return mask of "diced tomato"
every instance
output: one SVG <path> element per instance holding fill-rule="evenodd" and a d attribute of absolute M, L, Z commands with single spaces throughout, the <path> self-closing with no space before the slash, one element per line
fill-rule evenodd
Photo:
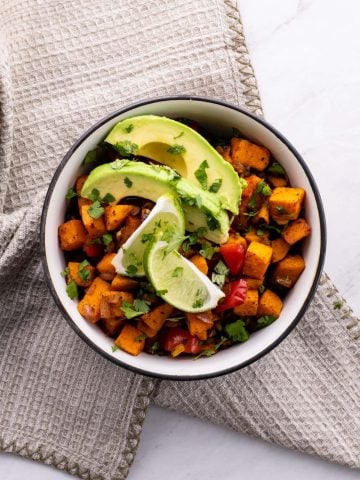
<path fill-rule="evenodd" d="M 180 344 L 184 344 L 185 348 L 184 352 L 187 353 L 196 354 L 200 352 L 200 347 L 198 338 L 192 335 L 187 331 L 179 327 L 174 327 L 165 329 L 162 333 L 162 337 L 161 341 L 162 347 L 165 351 L 171 352 L 176 346 Z"/>
<path fill-rule="evenodd" d="M 247 282 L 243 279 L 239 279 L 232 282 L 227 285 L 228 291 L 224 299 L 216 309 L 217 312 L 220 312 L 231 309 L 244 303 L 247 291 Z"/>
<path fill-rule="evenodd" d="M 84 246 L 84 250 L 87 256 L 92 258 L 101 256 L 104 252 L 103 245 L 95 243 L 91 243 L 93 244 L 88 244 Z"/>
<path fill-rule="evenodd" d="M 245 249 L 242 244 L 232 243 L 221 245 L 219 250 L 224 259 L 227 266 L 229 268 L 232 275 L 238 275 L 241 271 L 244 263 L 245 255 Z"/>

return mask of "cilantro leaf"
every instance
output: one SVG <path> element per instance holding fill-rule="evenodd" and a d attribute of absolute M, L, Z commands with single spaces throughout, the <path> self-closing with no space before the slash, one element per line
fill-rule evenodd
<path fill-rule="evenodd" d="M 98 189 L 94 188 L 88 196 L 89 199 L 94 202 L 98 200 L 100 200 L 100 193 Z"/>
<path fill-rule="evenodd" d="M 226 277 L 227 276 L 230 270 L 226 267 L 225 263 L 221 259 L 214 268 L 214 271 L 211 278 L 212 282 L 220 286 L 221 288 L 224 285 Z"/>
<path fill-rule="evenodd" d="M 133 303 L 127 302 L 123 302 L 120 308 L 120 309 L 124 314 L 127 319 L 131 319 L 143 314 L 147 313 L 150 309 L 149 304 L 150 306 L 150 302 L 144 300 L 136 299 L 135 299 Z"/>
<path fill-rule="evenodd" d="M 246 342 L 249 338 L 249 334 L 245 327 L 245 323 L 241 320 L 239 319 L 234 322 L 230 323 L 225 326 L 225 331 L 229 337 L 231 339 L 235 341 L 242 342 Z"/>
<path fill-rule="evenodd" d="M 126 270 L 126 274 L 129 276 L 135 276 L 138 271 L 138 267 L 132 264 L 131 264 L 127 266 Z"/>
<path fill-rule="evenodd" d="M 204 190 L 207 190 L 208 186 L 208 180 L 206 170 L 209 166 L 207 160 L 204 160 L 199 166 L 197 170 L 195 170 L 194 174 L 201 186 Z"/>
<path fill-rule="evenodd" d="M 93 150 L 88 151 L 82 163 L 85 165 L 95 162 L 97 158 L 97 150 L 95 149 Z"/>
<path fill-rule="evenodd" d="M 268 168 L 268 172 L 272 173 L 276 175 L 286 175 L 286 171 L 285 170 L 280 163 L 276 162 L 275 162 Z"/>
<path fill-rule="evenodd" d="M 141 334 L 140 334 L 135 338 L 135 342 L 140 342 L 146 339 L 148 337 L 143 333 Z"/>
<path fill-rule="evenodd" d="M 217 248 L 213 246 L 208 242 L 205 242 L 199 252 L 203 257 L 209 260 L 213 257 L 214 254 L 217 250 Z"/>
<path fill-rule="evenodd" d="M 128 126 L 123 128 L 123 131 L 126 133 L 131 133 L 134 128 L 134 125 L 133 124 L 129 124 Z"/>
<path fill-rule="evenodd" d="M 196 290 L 195 299 L 192 305 L 192 308 L 201 308 L 204 304 L 205 299 L 204 298 L 201 289 Z"/>
<path fill-rule="evenodd" d="M 69 187 L 65 197 L 68 200 L 77 196 L 77 194 L 73 188 L 71 187 Z"/>
<path fill-rule="evenodd" d="M 177 278 L 182 276 L 184 271 L 184 268 L 182 267 L 177 267 L 173 270 L 172 277 L 173 277 Z"/>
<path fill-rule="evenodd" d="M 127 188 L 131 188 L 133 184 L 133 182 L 127 177 L 125 177 L 124 180 L 124 184 L 125 184 Z"/>
<path fill-rule="evenodd" d="M 261 181 L 257 184 L 256 192 L 264 196 L 270 196 L 272 192 L 271 188 L 265 182 Z"/>
<path fill-rule="evenodd" d="M 260 317 L 257 320 L 257 326 L 261 328 L 265 327 L 269 325 L 274 322 L 277 318 L 276 316 L 268 315 Z"/>
<path fill-rule="evenodd" d="M 124 140 L 124 141 L 117 142 L 114 146 L 120 155 L 126 158 L 136 154 L 138 150 L 138 145 L 128 140 Z"/>
<path fill-rule="evenodd" d="M 343 307 L 343 303 L 339 301 L 335 302 L 334 303 L 334 309 L 338 309 L 339 310 Z"/>
<path fill-rule="evenodd" d="M 105 209 L 101 206 L 100 201 L 97 200 L 93 202 L 88 209 L 88 215 L 95 219 L 99 219 L 104 213 Z"/>
<path fill-rule="evenodd" d="M 63 270 L 65 271 L 60 272 L 60 275 L 64 278 L 66 278 L 69 274 L 69 267 L 67 267 Z"/>
<path fill-rule="evenodd" d="M 120 348 L 118 346 L 114 344 L 111 348 L 113 353 Z"/>
<path fill-rule="evenodd" d="M 183 130 L 180 134 L 174 137 L 173 138 L 173 139 L 177 139 L 183 136 L 185 132 Z"/>
<path fill-rule="evenodd" d="M 279 212 L 277 213 L 282 214 L 286 213 L 286 211 L 284 207 L 280 205 L 276 206 L 275 209 Z"/>
<path fill-rule="evenodd" d="M 73 300 L 78 298 L 78 290 L 77 285 L 74 280 L 71 280 L 68 284 L 66 288 L 66 291 L 69 297 L 69 298 Z"/>
<path fill-rule="evenodd" d="M 175 144 L 173 145 L 167 149 L 167 152 L 174 155 L 178 155 L 182 154 L 186 152 L 186 150 L 184 146 L 179 144 Z"/>
<path fill-rule="evenodd" d="M 111 234 L 109 233 L 105 233 L 107 234 L 102 235 L 102 240 L 105 246 L 108 246 L 113 240 L 113 238 Z"/>
<path fill-rule="evenodd" d="M 168 293 L 168 290 L 167 289 L 163 289 L 161 290 L 156 290 L 156 295 L 159 296 L 166 295 L 164 294 Z"/>
<path fill-rule="evenodd" d="M 116 200 L 114 196 L 110 193 L 105 193 L 107 194 L 103 197 L 102 202 L 108 204 L 115 201 Z"/>
<path fill-rule="evenodd" d="M 206 216 L 206 221 L 208 226 L 211 231 L 216 230 L 218 227 L 219 229 L 219 223 L 218 219 L 209 213 L 207 213 Z"/>
<path fill-rule="evenodd" d="M 141 238 L 141 242 L 144 243 L 150 242 L 154 240 L 155 238 L 155 237 L 154 233 L 144 233 L 146 234 L 142 234 Z"/>
<path fill-rule="evenodd" d="M 110 167 L 114 170 L 119 170 L 121 169 L 129 163 L 129 160 L 127 160 L 121 159 L 123 160 L 118 159 L 110 163 Z"/>
<path fill-rule="evenodd" d="M 209 190 L 209 192 L 216 193 L 218 192 L 221 187 L 222 183 L 222 179 L 221 178 L 214 180 L 214 182 L 210 185 Z"/>
<path fill-rule="evenodd" d="M 90 265 L 90 263 L 86 259 L 80 263 L 78 267 L 78 274 L 80 278 L 84 281 L 88 281 L 90 278 L 90 272 L 86 267 Z"/>

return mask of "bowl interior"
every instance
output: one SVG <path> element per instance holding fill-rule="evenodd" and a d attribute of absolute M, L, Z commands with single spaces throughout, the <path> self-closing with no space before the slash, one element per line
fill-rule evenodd
<path fill-rule="evenodd" d="M 101 353 L 116 362 L 145 374 L 171 378 L 197 378 L 217 375 L 233 370 L 249 363 L 265 353 L 280 341 L 287 334 L 300 318 L 312 295 L 322 267 L 325 244 L 323 219 L 318 212 L 322 210 L 321 202 L 310 174 L 302 164 L 293 148 L 276 132 L 260 121 L 247 113 L 225 104 L 211 102 L 204 99 L 182 98 L 184 99 L 165 99 L 135 106 L 104 120 L 91 129 L 78 141 L 67 155 L 57 171 L 50 187 L 43 215 L 43 247 L 45 255 L 45 269 L 50 280 L 52 291 L 58 304 L 67 319 L 81 336 Z M 173 117 L 186 117 L 197 121 L 207 128 L 219 134 L 229 134 L 234 126 L 247 137 L 268 147 L 276 159 L 283 164 L 289 176 L 291 185 L 301 187 L 306 190 L 305 206 L 307 219 L 312 227 L 312 235 L 305 240 L 303 251 L 306 264 L 306 268 L 296 284 L 286 297 L 283 310 L 279 319 L 268 327 L 251 335 L 249 341 L 219 352 L 215 356 L 196 360 L 181 358 L 174 360 L 170 358 L 154 356 L 144 353 L 134 357 L 120 350 L 112 352 L 113 340 L 102 333 L 100 329 L 83 319 L 77 310 L 76 303 L 68 298 L 65 289 L 65 282 L 59 273 L 65 269 L 63 254 L 58 245 L 57 231 L 64 218 L 65 208 L 64 198 L 68 187 L 73 185 L 75 179 L 82 171 L 81 163 L 87 151 L 95 147 L 113 125 L 121 119 L 142 114 L 152 114 Z"/>

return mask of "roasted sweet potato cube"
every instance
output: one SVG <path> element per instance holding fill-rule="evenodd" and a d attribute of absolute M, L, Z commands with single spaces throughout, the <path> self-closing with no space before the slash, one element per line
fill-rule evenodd
<path fill-rule="evenodd" d="M 240 305 L 236 307 L 233 309 L 234 313 L 240 316 L 256 316 L 258 307 L 259 295 L 258 290 L 249 290 L 248 288 L 244 302 Z"/>
<path fill-rule="evenodd" d="M 262 180 L 261 178 L 256 175 L 252 174 L 245 178 L 245 180 L 247 184 L 246 188 L 243 190 L 242 195 L 242 202 L 241 204 L 247 205 L 250 200 L 255 192 L 256 189 L 258 185 Z"/>
<path fill-rule="evenodd" d="M 70 220 L 60 225 L 58 231 L 59 238 L 60 248 L 65 251 L 69 251 L 79 249 L 83 247 L 87 238 L 87 232 L 81 220 L 73 219 L 75 220 Z"/>
<path fill-rule="evenodd" d="M 271 241 L 271 245 L 273 249 L 271 263 L 275 263 L 281 260 L 286 257 L 290 248 L 290 245 L 282 238 L 278 238 Z"/>
<path fill-rule="evenodd" d="M 156 329 L 153 329 L 150 327 L 144 322 L 140 320 L 137 323 L 137 328 L 142 332 L 149 338 L 151 338 L 155 337 L 158 332 Z"/>
<path fill-rule="evenodd" d="M 103 216 L 97 219 L 92 218 L 89 214 L 88 210 L 90 209 L 89 205 L 82 205 L 80 208 L 80 212 L 83 223 L 87 231 L 92 238 L 100 236 L 106 233 L 106 228 Z"/>
<path fill-rule="evenodd" d="M 78 305 L 78 310 L 84 318 L 92 323 L 96 323 L 100 318 L 100 305 L 103 294 L 110 290 L 110 284 L 101 279 L 100 277 L 96 277 L 91 284 L 89 288 L 83 298 Z"/>
<path fill-rule="evenodd" d="M 256 144 L 244 139 L 233 137 L 231 140 L 231 157 L 233 162 L 239 162 L 244 166 L 253 168 L 259 171 L 263 171 L 268 165 L 270 160 L 270 151 L 265 147 Z"/>
<path fill-rule="evenodd" d="M 288 244 L 292 245 L 310 235 L 311 229 L 309 225 L 303 218 L 300 218 L 290 223 L 282 232 L 282 237 Z"/>
<path fill-rule="evenodd" d="M 121 226 L 125 222 L 126 218 L 131 212 L 133 209 L 133 205 L 110 205 L 105 208 L 105 213 L 104 213 L 106 228 L 109 231 L 115 230 Z"/>
<path fill-rule="evenodd" d="M 141 219 L 130 215 L 126 217 L 125 224 L 121 229 L 121 234 L 120 243 L 122 244 L 126 242 L 135 231 L 141 223 Z"/>
<path fill-rule="evenodd" d="M 127 322 L 126 318 L 111 317 L 109 318 L 103 318 L 102 321 L 103 330 L 104 330 L 106 334 L 112 337 L 118 334 L 118 333 L 123 325 Z"/>
<path fill-rule="evenodd" d="M 168 304 L 164 303 L 154 308 L 149 312 L 141 316 L 140 320 L 147 324 L 148 326 L 154 330 L 159 331 L 162 327 L 166 320 L 171 314 L 175 308 Z"/>
<path fill-rule="evenodd" d="M 116 275 L 115 267 L 113 266 L 112 261 L 116 255 L 115 253 L 108 253 L 103 256 L 103 258 L 97 263 L 96 267 L 99 273 L 106 273 L 110 274 L 114 276 Z"/>
<path fill-rule="evenodd" d="M 258 279 L 247 277 L 243 277 L 247 284 L 248 290 L 258 290 L 263 284 L 264 278 Z"/>
<path fill-rule="evenodd" d="M 257 316 L 273 316 L 278 318 L 281 312 L 283 305 L 281 298 L 277 294 L 267 288 L 260 297 L 258 307 Z"/>
<path fill-rule="evenodd" d="M 144 349 L 145 343 L 144 333 L 139 330 L 131 325 L 127 323 L 123 328 L 120 334 L 115 341 L 115 345 L 121 349 L 132 355 L 136 356 L 140 354 Z"/>
<path fill-rule="evenodd" d="M 216 149 L 224 159 L 230 163 L 232 163 L 232 160 L 230 154 L 230 146 L 217 146 Z"/>
<path fill-rule="evenodd" d="M 287 179 L 284 177 L 267 175 L 267 180 L 271 186 L 271 187 L 275 188 L 276 187 L 286 187 L 288 183 Z"/>
<path fill-rule="evenodd" d="M 212 328 L 214 323 L 214 314 L 210 311 L 205 312 L 197 313 L 186 313 L 187 323 L 190 334 L 195 336 L 201 340 L 206 340 L 208 337 L 208 330 Z"/>
<path fill-rule="evenodd" d="M 228 241 L 225 243 L 230 244 L 241 244 L 244 248 L 246 251 L 248 245 L 246 239 L 242 236 L 240 234 L 231 232 L 229 235 Z"/>
<path fill-rule="evenodd" d="M 289 255 L 279 262 L 277 264 L 273 272 L 272 278 L 275 283 L 279 285 L 283 286 L 287 288 L 291 288 L 295 284 L 305 267 L 305 262 L 302 256 L 298 255 Z"/>
<path fill-rule="evenodd" d="M 246 252 L 243 270 L 244 275 L 254 278 L 261 279 L 263 278 L 268 267 L 269 266 L 272 254 L 272 248 L 257 241 L 254 241 L 250 243 Z"/>
<path fill-rule="evenodd" d="M 269 224 L 270 221 L 269 210 L 267 202 L 264 202 L 261 206 L 257 214 L 254 218 L 255 222 L 258 222 L 262 220 L 267 224 Z"/>
<path fill-rule="evenodd" d="M 280 225 L 286 224 L 288 221 L 297 219 L 300 213 L 305 195 L 304 189 L 291 187 L 276 187 L 273 191 L 269 199 L 269 209 L 271 218 Z"/>
<path fill-rule="evenodd" d="M 246 241 L 248 245 L 252 242 L 254 241 L 265 244 L 266 245 L 270 245 L 269 234 L 269 232 L 267 231 L 262 230 L 258 232 L 258 231 L 259 230 L 252 227 L 246 232 L 245 237 Z M 261 232 L 261 235 L 257 234 Z"/>
<path fill-rule="evenodd" d="M 113 317 L 126 318 L 121 308 L 124 302 L 133 303 L 133 295 L 128 292 L 124 292 L 110 291 L 104 293 L 101 300 L 100 309 L 100 313 L 102 318 L 109 318 Z"/>
<path fill-rule="evenodd" d="M 111 289 L 117 291 L 131 291 L 137 288 L 138 287 L 138 283 L 137 281 L 127 277 L 117 274 L 113 279 L 111 285 Z"/>
<path fill-rule="evenodd" d="M 68 265 L 70 278 L 74 280 L 77 285 L 83 287 L 89 287 L 93 280 L 95 276 L 95 269 L 92 265 L 85 266 L 79 274 L 79 270 L 80 262 L 69 262 Z"/>
<path fill-rule="evenodd" d="M 208 267 L 207 262 L 205 258 L 199 254 L 196 254 L 190 258 L 190 260 L 203 274 L 207 275 L 208 271 Z"/>

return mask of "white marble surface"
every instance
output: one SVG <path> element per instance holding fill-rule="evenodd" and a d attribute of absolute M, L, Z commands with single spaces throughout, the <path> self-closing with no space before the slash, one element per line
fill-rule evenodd
<path fill-rule="evenodd" d="M 359 239 L 360 219 L 358 208 L 360 177 L 360 38 L 359 29 L 360 3 L 356 0 L 267 0 L 240 0 L 242 17 L 267 119 L 286 135 L 304 156 L 314 174 L 321 191 L 326 210 L 328 227 L 328 246 L 326 269 L 357 314 L 360 314 L 360 243 Z M 360 473 L 315 458 L 270 445 L 260 441 L 171 412 L 150 407 L 138 452 L 128 480 L 168 480 L 179 480 L 200 478 L 228 480 L 241 477 L 256 480 L 271 478 L 294 480 L 348 480 L 360 478 Z M 65 480 L 73 477 L 40 464 L 10 455 L 0 455 L 0 480 Z"/>

